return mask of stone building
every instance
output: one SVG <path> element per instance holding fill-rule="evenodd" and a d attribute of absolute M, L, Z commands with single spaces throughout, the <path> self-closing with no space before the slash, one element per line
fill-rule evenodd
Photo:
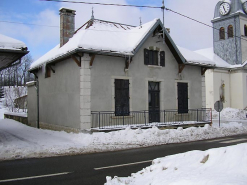
<path fill-rule="evenodd" d="M 142 25 L 135 26 L 95 19 L 93 15 L 90 20 L 79 28 L 78 30 L 74 31 L 74 23 L 75 11 L 63 8 L 60 11 L 60 43 L 53 49 L 32 64 L 30 68 L 30 72 L 34 73 L 39 84 L 39 117 L 41 127 L 59 130 L 69 130 L 78 131 L 99 126 L 92 123 L 92 116 L 95 111 L 109 112 L 113 112 L 113 116 L 106 118 L 111 122 L 121 119 L 130 120 L 133 118 L 129 113 L 135 111 L 147 110 L 151 112 L 169 109 L 176 109 L 180 113 L 186 113 L 190 109 L 200 109 L 203 105 L 202 101 L 203 97 L 202 87 L 204 86 L 204 76 L 205 68 L 214 65 L 202 56 L 190 60 L 190 54 L 182 49 L 177 47 L 170 36 L 166 29 L 164 30 L 165 38 L 165 42 L 163 36 L 163 26 L 159 18 Z M 31 125 L 36 126 L 37 114 L 35 83 L 29 83 L 28 92 L 28 120 Z M 154 115 L 149 113 L 147 118 L 148 122 L 158 122 L 163 120 L 159 114 Z M 187 58 L 182 54 L 187 53 Z"/>

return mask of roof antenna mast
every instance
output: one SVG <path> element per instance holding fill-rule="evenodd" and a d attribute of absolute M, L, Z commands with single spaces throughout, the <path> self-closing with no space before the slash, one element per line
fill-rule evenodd
<path fill-rule="evenodd" d="M 93 6 L 92 8 L 92 13 L 91 20 L 94 20 L 94 15 Z"/>
<path fill-rule="evenodd" d="M 140 18 L 140 28 L 142 28 L 142 24 L 141 17 Z"/>
<path fill-rule="evenodd" d="M 161 8 L 163 12 L 163 43 L 165 43 L 165 35 L 164 31 L 165 27 L 164 22 L 164 12 L 165 8 L 164 4 L 164 0 L 162 0 L 162 7 Z"/>

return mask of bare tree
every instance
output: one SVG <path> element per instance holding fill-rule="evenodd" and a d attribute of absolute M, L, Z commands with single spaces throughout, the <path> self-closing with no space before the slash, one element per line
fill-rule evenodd
<path fill-rule="evenodd" d="M 5 85 L 4 90 L 4 99 L 3 101 L 6 107 L 8 107 L 10 111 L 15 112 L 19 112 L 20 108 L 26 111 L 26 103 L 27 105 L 26 99 L 27 89 L 25 86 L 28 81 L 34 80 L 34 78 L 33 74 L 30 74 L 28 70 L 33 60 L 30 54 L 28 54 L 23 57 L 22 58 L 20 63 L 14 66 L 8 68 L 4 70 L 0 71 L 1 80 L 0 83 L 0 87 Z"/>
<path fill-rule="evenodd" d="M 26 82 L 27 82 L 34 79 L 34 76 L 28 72 L 28 70 L 33 60 L 30 54 L 28 54 L 23 57 L 22 57 L 21 61 L 22 62 L 17 65 L 13 66 L 1 71 L 0 74 L 1 78 L 0 85 L 2 82 L 2 85 L 7 86 L 25 86 Z"/>
<path fill-rule="evenodd" d="M 4 101 L 3 101 L 5 106 L 10 110 L 8 111 L 15 112 L 19 112 L 21 108 L 22 110 L 23 108 L 23 112 L 26 112 L 26 100 L 27 88 L 23 86 L 16 87 L 10 86 L 12 87 L 5 87 L 4 90 Z"/>

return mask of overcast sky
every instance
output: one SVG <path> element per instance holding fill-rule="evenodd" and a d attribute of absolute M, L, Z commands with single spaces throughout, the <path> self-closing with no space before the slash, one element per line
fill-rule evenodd
<path fill-rule="evenodd" d="M 111 21 L 139 26 L 140 16 L 143 24 L 156 18 L 160 18 L 162 21 L 162 11 L 159 9 L 139 8 L 108 6 L 78 4 L 66 3 L 48 2 L 37 0 L 0 0 L 0 33 L 17 39 L 23 41 L 27 46 L 33 58 L 37 59 L 54 47 L 59 43 L 59 8 L 64 7 L 76 10 L 76 15 L 75 19 L 76 29 L 90 19 L 91 15 L 92 7 L 94 8 L 94 15 L 96 19 Z M 171 36 L 177 45 L 191 50 L 195 50 L 205 48 L 212 47 L 212 28 L 210 28 L 168 11 L 165 11 L 165 26 L 171 29 Z M 219 0 L 165 0 L 165 6 L 168 8 L 193 18 L 210 25 L 214 15 L 214 10 L 215 6 Z M 74 1 L 97 2 L 127 4 L 141 5 L 162 6 L 162 0 L 74 0 Z M 33 24 L 35 25 L 8 23 L 6 22 L 19 22 Z M 39 25 L 48 25 L 46 26 L 37 26 Z"/>

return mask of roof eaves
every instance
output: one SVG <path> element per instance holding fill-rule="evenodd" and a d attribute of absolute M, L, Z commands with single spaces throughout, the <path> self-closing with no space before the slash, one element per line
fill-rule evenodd
<path fill-rule="evenodd" d="M 26 49 L 28 48 L 16 49 L 1 49 L 0 47 L 0 52 L 16 53 L 21 53 L 26 54 L 30 52 Z"/>
<path fill-rule="evenodd" d="M 77 48 L 77 52 L 87 53 L 91 53 L 103 55 L 114 56 L 123 57 L 128 56 L 132 56 L 135 54 L 131 53 L 125 52 L 127 53 L 122 52 L 107 50 L 99 50 L 89 49 Z"/>
<path fill-rule="evenodd" d="M 29 69 L 28 71 L 31 72 L 36 70 L 43 66 L 45 64 L 49 64 L 60 60 L 70 56 L 71 55 L 75 53 L 76 53 L 76 49 L 74 50 L 73 50 L 65 54 L 59 56 L 46 62 L 42 62 L 42 64 L 41 64 Z"/>
<path fill-rule="evenodd" d="M 187 65 L 191 65 L 203 67 L 216 68 L 216 65 L 214 64 L 203 63 L 199 62 L 191 61 L 184 60 L 186 61 L 185 64 Z"/>
<path fill-rule="evenodd" d="M 124 57 L 128 56 L 132 56 L 135 54 L 131 53 L 121 53 L 116 51 L 102 50 L 86 49 L 81 48 L 77 48 L 65 54 L 59 56 L 49 61 L 45 62 L 45 64 L 48 64 L 56 62 L 63 59 L 67 58 L 76 53 L 87 53 L 91 54 L 91 53 L 95 54 L 111 56 Z M 29 69 L 29 72 L 33 71 L 41 67 L 44 63 L 41 64 L 31 69 Z"/>

